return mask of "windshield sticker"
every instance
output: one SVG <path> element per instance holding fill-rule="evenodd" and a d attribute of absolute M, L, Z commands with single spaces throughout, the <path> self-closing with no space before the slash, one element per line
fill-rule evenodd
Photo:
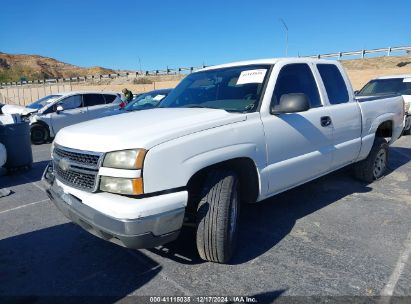
<path fill-rule="evenodd" d="M 156 101 L 161 101 L 165 96 L 166 95 L 157 95 L 152 99 Z"/>
<path fill-rule="evenodd" d="M 411 83 L 411 78 L 404 78 L 403 81 L 405 83 Z"/>
<path fill-rule="evenodd" d="M 242 71 L 238 79 L 236 84 L 239 85 L 253 83 L 262 83 L 264 79 L 265 75 L 267 71 L 266 69 L 254 69 L 256 70 L 252 70 Z"/>

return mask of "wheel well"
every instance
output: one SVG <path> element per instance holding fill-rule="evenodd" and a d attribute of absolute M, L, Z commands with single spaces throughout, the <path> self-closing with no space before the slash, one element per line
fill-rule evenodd
<path fill-rule="evenodd" d="M 392 137 L 393 125 L 392 121 L 386 121 L 382 123 L 381 123 L 377 129 L 376 132 L 376 137 L 380 137 L 387 138 Z"/>
<path fill-rule="evenodd" d="M 189 192 L 188 208 L 195 210 L 200 199 L 201 199 L 202 189 L 207 173 L 211 170 L 220 168 L 233 170 L 238 174 L 240 189 L 240 196 L 242 203 L 248 203 L 255 202 L 259 194 L 259 181 L 257 169 L 253 161 L 249 158 L 235 158 L 206 167 L 198 171 L 192 176 L 187 184 L 188 194 Z"/>
<path fill-rule="evenodd" d="M 50 132 L 50 128 L 48 124 L 42 121 L 37 121 L 30 126 L 31 127 L 33 127 L 37 125 L 44 126 L 42 127 L 46 128 L 49 133 L 49 136 L 51 136 Z"/>

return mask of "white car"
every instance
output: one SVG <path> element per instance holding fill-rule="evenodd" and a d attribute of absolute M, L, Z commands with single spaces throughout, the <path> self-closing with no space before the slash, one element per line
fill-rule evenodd
<path fill-rule="evenodd" d="M 404 107 L 401 96 L 385 98 L 370 98 L 359 103 L 355 98 L 348 78 L 339 62 L 305 58 L 287 58 L 248 61 L 210 67 L 188 75 L 157 108 L 98 119 L 62 129 L 56 136 L 52 150 L 52 160 L 43 177 L 50 198 L 64 215 L 91 233 L 108 241 L 131 248 L 154 247 L 176 239 L 184 221 L 196 227 L 196 243 L 200 257 L 205 260 L 222 263 L 228 262 L 235 250 L 241 204 L 258 202 L 353 163 L 357 177 L 369 183 L 384 175 L 388 159 L 388 146 L 400 136 L 403 128 Z"/>
<path fill-rule="evenodd" d="M 53 94 L 40 99 L 26 107 L 10 105 L 5 105 L 2 109 L 3 113 L 18 113 L 30 121 L 31 131 L 31 140 L 33 144 L 41 144 L 47 142 L 54 137 L 61 128 L 74 124 L 101 117 L 103 117 L 105 112 L 109 109 L 118 108 L 121 101 L 119 93 L 103 92 L 81 91 L 79 92 L 72 92 Z"/>
<path fill-rule="evenodd" d="M 404 100 L 405 112 L 404 132 L 403 133 L 408 136 L 411 132 L 411 74 L 406 75 L 394 75 L 381 77 L 374 79 L 370 81 L 360 90 L 356 92 L 356 96 L 360 98 L 372 96 L 379 96 L 387 94 L 401 94 Z"/>

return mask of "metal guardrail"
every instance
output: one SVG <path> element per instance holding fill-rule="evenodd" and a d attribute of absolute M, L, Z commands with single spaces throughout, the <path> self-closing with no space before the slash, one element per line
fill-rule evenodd
<path fill-rule="evenodd" d="M 341 59 L 344 57 L 349 56 L 353 56 L 360 55 L 362 59 L 363 58 L 364 58 L 366 54 L 379 53 L 386 53 L 388 57 L 389 56 L 390 56 L 392 52 L 403 52 L 401 51 L 407 52 L 407 51 L 411 52 L 411 46 L 404 46 L 400 47 L 394 47 L 382 48 L 372 49 L 366 50 L 366 49 L 355 51 L 341 52 L 325 54 L 312 55 L 308 56 L 300 56 L 298 57 L 321 58 L 336 58 Z"/>
<path fill-rule="evenodd" d="M 1 86 L 4 87 L 45 84 L 60 84 L 76 82 L 76 83 L 96 80 L 111 79 L 122 77 L 136 77 L 168 75 L 172 75 L 184 73 L 186 72 L 191 73 L 199 69 L 207 67 L 206 65 L 198 67 L 184 67 L 172 69 L 167 67 L 165 70 L 153 70 L 130 72 L 121 72 L 112 74 L 96 75 L 90 75 L 66 78 L 60 78 L 44 79 L 29 81 L 10 82 L 0 83 Z M 304 56 L 298 56 L 298 57 L 321 58 L 336 58 L 341 59 L 347 56 L 353 56 L 360 55 L 363 59 L 367 54 L 380 53 L 386 53 L 388 57 L 394 52 L 411 52 L 411 46 L 404 46 L 400 47 L 392 47 L 372 49 L 366 50 L 366 49 L 355 51 L 342 52 Z"/>
<path fill-rule="evenodd" d="M 70 83 L 74 82 L 76 83 L 96 80 L 109 79 L 113 79 L 121 77 L 136 77 L 134 78 L 142 77 L 159 76 L 172 75 L 176 75 L 181 74 L 187 72 L 191 73 L 197 70 L 207 67 L 208 66 L 204 65 L 199 67 L 178 68 L 174 69 L 168 68 L 164 70 L 153 70 L 130 72 L 124 72 L 108 74 L 98 75 L 90 75 L 73 77 L 65 78 L 50 78 L 46 79 L 32 80 L 12 82 L 6 82 L 0 83 L 0 87 L 12 87 L 28 85 L 51 84 L 57 84 Z"/>

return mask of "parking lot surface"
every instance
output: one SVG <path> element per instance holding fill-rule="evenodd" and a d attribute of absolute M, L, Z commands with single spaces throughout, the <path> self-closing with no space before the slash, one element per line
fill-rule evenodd
<path fill-rule="evenodd" d="M 29 296 L 83 296 L 88 295 L 111 296 L 110 301 L 120 300 L 130 295 L 246 295 L 266 299 L 288 296 L 308 296 L 312 295 L 347 296 L 411 295 L 411 264 L 410 260 L 411 242 L 411 136 L 399 139 L 390 150 L 390 169 L 386 177 L 368 186 L 353 179 L 349 169 L 342 170 L 257 204 L 242 208 L 240 238 L 237 253 L 229 266 L 203 262 L 197 256 L 192 228 L 186 227 L 178 240 L 159 248 L 144 250 L 129 250 L 98 239 L 67 220 L 48 199 L 41 189 L 40 177 L 49 159 L 50 145 L 33 146 L 34 165 L 31 171 L 0 177 L 0 188 L 12 189 L 12 195 L 0 199 L 0 295 Z"/>

